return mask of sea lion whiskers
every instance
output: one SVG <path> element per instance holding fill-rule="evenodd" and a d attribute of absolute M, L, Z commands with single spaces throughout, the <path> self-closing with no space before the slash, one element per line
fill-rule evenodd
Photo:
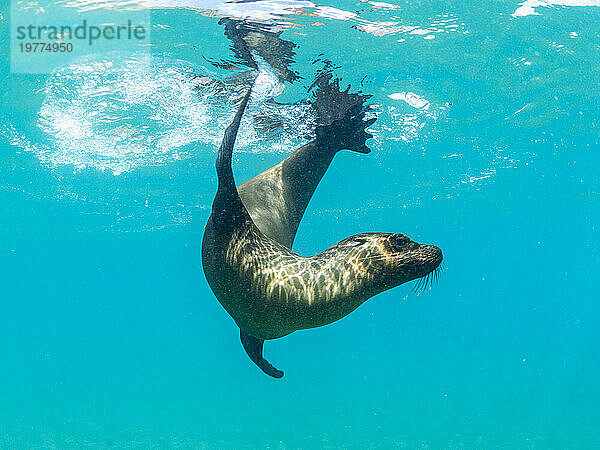
<path fill-rule="evenodd" d="M 409 295 L 414 295 L 419 296 L 423 294 L 428 290 L 431 290 L 434 284 L 438 284 L 440 275 L 443 271 L 441 264 L 429 273 L 424 276 L 417 279 L 410 292 Z"/>

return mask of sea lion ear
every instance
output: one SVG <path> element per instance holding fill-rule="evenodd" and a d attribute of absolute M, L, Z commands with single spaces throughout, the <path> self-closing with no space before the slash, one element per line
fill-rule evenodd
<path fill-rule="evenodd" d="M 257 338 L 246 333 L 240 329 L 240 338 L 243 346 L 247 354 L 254 363 L 266 374 L 277 379 L 283 377 L 284 372 L 277 369 L 270 364 L 262 355 L 264 340 Z"/>

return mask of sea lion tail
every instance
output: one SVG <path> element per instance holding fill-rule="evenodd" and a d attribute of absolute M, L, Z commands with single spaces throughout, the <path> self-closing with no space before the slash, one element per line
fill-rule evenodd
<path fill-rule="evenodd" d="M 284 372 L 277 369 L 270 364 L 262 355 L 264 340 L 255 337 L 248 334 L 241 330 L 240 331 L 240 338 L 245 351 L 252 361 L 266 374 L 277 379 L 283 377 Z"/>
<path fill-rule="evenodd" d="M 375 122 L 376 118 L 365 119 L 369 108 L 364 103 L 372 96 L 349 92 L 350 85 L 343 92 L 340 88 L 340 79 L 333 76 L 330 63 L 326 63 L 325 68 L 317 74 L 315 80 L 309 89 L 313 95 L 311 107 L 316 120 L 316 127 L 315 132 L 317 141 L 323 143 L 337 151 L 346 149 L 361 153 L 367 153 L 371 151 L 366 144 L 366 140 L 373 136 L 365 130 Z"/>

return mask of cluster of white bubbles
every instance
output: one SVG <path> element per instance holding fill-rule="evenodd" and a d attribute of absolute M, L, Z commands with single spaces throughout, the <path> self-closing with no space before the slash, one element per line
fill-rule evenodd
<path fill-rule="evenodd" d="M 200 151 L 214 151 L 219 144 L 224 130 L 232 118 L 235 104 L 248 84 L 248 77 L 236 76 L 222 79 L 204 67 L 196 66 L 188 62 L 145 55 L 114 53 L 80 60 L 56 71 L 46 83 L 44 99 L 39 112 L 39 124 L 50 140 L 49 145 L 32 149 L 43 163 L 48 165 L 69 164 L 78 169 L 91 168 L 111 172 L 117 175 L 141 166 L 155 166 L 190 157 Z M 272 99 L 284 88 L 275 73 L 267 66 L 249 75 L 256 78 L 249 115 L 253 119 L 244 121 L 239 132 L 236 151 L 268 152 L 289 150 L 310 134 L 311 126 L 310 110 L 306 102 L 289 105 L 278 104 Z"/>

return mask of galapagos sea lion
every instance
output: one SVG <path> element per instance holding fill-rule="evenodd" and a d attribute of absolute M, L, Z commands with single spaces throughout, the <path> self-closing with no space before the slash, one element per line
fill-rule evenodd
<path fill-rule="evenodd" d="M 237 188 L 231 166 L 233 147 L 242 116 L 250 97 L 250 88 L 244 96 L 232 122 L 225 132 L 216 160 L 218 187 L 202 243 L 203 268 L 208 282 L 218 300 L 240 328 L 240 338 L 246 353 L 266 374 L 276 378 L 283 377 L 283 372 L 273 367 L 262 355 L 264 340 L 277 339 L 298 330 L 318 327 L 337 321 L 350 313 L 372 296 L 402 284 L 431 274 L 442 262 L 442 251 L 436 246 L 419 244 L 400 233 L 362 233 L 345 239 L 319 254 L 309 257 L 300 256 L 291 250 L 298 226 L 311 197 L 337 152 L 343 148 L 367 154 L 370 150 L 364 142 L 371 136 L 364 130 L 375 120 L 364 120 L 363 103 L 369 96 L 339 90 L 339 81 L 326 72 L 315 82 L 316 90 L 313 105 L 317 119 L 316 139 L 295 151 L 282 162 Z"/>

